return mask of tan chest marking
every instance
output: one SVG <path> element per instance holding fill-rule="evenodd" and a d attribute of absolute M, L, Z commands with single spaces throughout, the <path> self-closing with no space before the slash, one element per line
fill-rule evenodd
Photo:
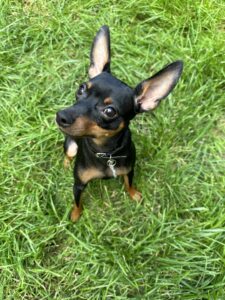
<path fill-rule="evenodd" d="M 131 170 L 130 166 L 129 168 L 125 167 L 121 167 L 117 168 L 115 165 L 115 175 L 116 175 L 115 177 L 125 175 L 127 175 Z M 108 167 L 106 173 L 108 177 L 114 177 L 114 176 L 113 171 L 109 168 L 111 167 Z"/>
<path fill-rule="evenodd" d="M 84 184 L 88 183 L 90 180 L 98 178 L 102 178 L 106 175 L 103 172 L 95 168 L 90 168 L 86 170 L 79 170 L 78 173 L 79 177 Z"/>
<path fill-rule="evenodd" d="M 116 174 L 117 176 L 126 175 L 131 171 L 131 168 L 122 167 L 118 168 L 116 166 L 115 171 L 116 169 Z"/>

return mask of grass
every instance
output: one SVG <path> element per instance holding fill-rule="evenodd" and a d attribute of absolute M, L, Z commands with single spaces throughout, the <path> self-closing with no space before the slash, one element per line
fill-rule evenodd
<path fill-rule="evenodd" d="M 0 299 L 63 299 L 183 299 L 224 299 L 225 273 L 225 146 L 224 51 L 224 0 L 191 1 L 187 0 L 159 1 L 71 1 L 6 1 L 0 0 L 0 117 L 0 147 Z M 73 103 L 75 90 L 81 82 L 87 78 L 90 46 L 95 33 L 102 24 L 110 25 L 112 42 L 112 69 L 114 74 L 132 86 L 149 76 L 173 60 L 183 59 L 185 64 L 182 79 L 167 101 L 163 102 L 154 114 L 143 114 L 136 117 L 131 126 L 138 156 L 135 175 L 135 184 L 143 194 L 144 200 L 142 204 L 133 203 L 126 194 L 120 180 L 101 181 L 97 180 L 90 183 L 84 195 L 85 212 L 77 224 L 71 224 L 68 217 L 72 201 L 72 170 L 63 170 L 62 134 L 57 129 L 54 120 L 56 111 Z"/>

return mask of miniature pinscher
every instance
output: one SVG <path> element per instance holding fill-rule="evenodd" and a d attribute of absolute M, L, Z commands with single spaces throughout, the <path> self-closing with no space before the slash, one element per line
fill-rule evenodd
<path fill-rule="evenodd" d="M 135 147 L 132 141 L 129 126 L 130 121 L 134 118 L 136 114 L 153 110 L 159 105 L 160 101 L 164 98 L 172 91 L 181 75 L 183 67 L 182 61 L 175 61 L 164 68 L 153 76 L 139 83 L 134 89 L 112 75 L 110 69 L 110 35 L 108 26 L 102 26 L 95 36 L 92 46 L 90 56 L 89 79 L 87 82 L 81 84 L 76 94 L 76 98 L 77 102 L 73 105 L 58 112 L 56 116 L 56 121 L 61 131 L 66 135 L 64 145 L 64 150 L 66 155 L 65 165 L 77 154 L 74 170 L 74 175 L 75 181 L 73 190 L 75 201 L 71 214 L 71 220 L 74 222 L 78 220 L 82 212 L 81 195 L 89 181 L 96 178 L 110 178 L 120 176 L 124 177 L 125 188 L 132 199 L 141 200 L 141 194 L 133 187 L 132 182 L 134 172 L 135 156 Z"/>

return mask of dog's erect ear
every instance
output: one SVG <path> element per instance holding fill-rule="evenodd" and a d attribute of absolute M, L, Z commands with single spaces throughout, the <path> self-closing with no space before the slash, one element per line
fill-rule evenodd
<path fill-rule="evenodd" d="M 94 39 L 90 55 L 90 59 L 91 61 L 89 69 L 89 77 L 92 78 L 98 75 L 102 72 L 105 71 L 110 72 L 110 34 L 108 26 L 104 25 L 100 29 L 97 33 Z"/>
<path fill-rule="evenodd" d="M 156 108 L 162 99 L 166 97 L 173 89 L 177 83 L 181 75 L 183 67 L 183 61 L 176 61 L 165 67 L 157 73 L 152 77 L 148 79 L 143 81 L 136 86 L 135 91 L 135 100 L 136 112 L 142 112 L 152 110 Z"/>

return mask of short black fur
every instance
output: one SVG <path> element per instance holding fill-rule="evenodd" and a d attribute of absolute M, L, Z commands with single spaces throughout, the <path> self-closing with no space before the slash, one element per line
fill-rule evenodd
<path fill-rule="evenodd" d="M 140 200 L 141 195 L 132 185 L 135 161 L 135 147 L 132 141 L 129 126 L 130 121 L 134 118 L 136 114 L 148 110 L 152 110 L 157 106 L 161 99 L 165 98 L 172 90 L 176 84 L 181 74 L 183 65 L 181 61 L 177 61 L 171 64 L 150 78 L 139 83 L 135 89 L 133 89 L 112 75 L 110 71 L 110 36 L 108 26 L 103 26 L 95 36 L 91 50 L 89 74 L 90 80 L 81 85 L 76 94 L 76 103 L 70 107 L 62 110 L 57 113 L 56 120 L 60 128 L 66 136 L 64 144 L 64 150 L 66 155 L 66 159 L 72 159 L 77 154 L 74 170 L 74 197 L 75 203 L 71 215 L 72 222 L 79 218 L 82 211 L 82 206 L 80 201 L 82 193 L 89 181 L 95 178 L 110 178 L 123 175 L 126 189 L 133 199 Z"/>

